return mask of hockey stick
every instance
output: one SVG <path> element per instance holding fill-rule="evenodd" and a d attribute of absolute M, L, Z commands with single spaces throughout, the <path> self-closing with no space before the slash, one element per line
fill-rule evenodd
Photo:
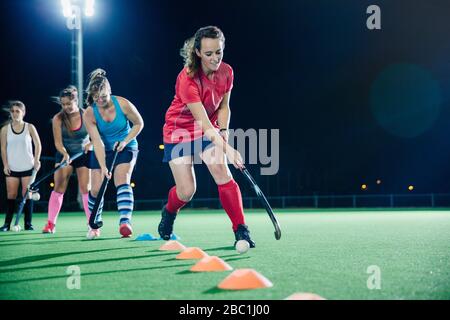
<path fill-rule="evenodd" d="M 75 160 L 84 154 L 84 152 L 82 152 L 75 154 L 68 162 L 67 160 L 62 162 L 48 173 L 31 184 L 30 189 L 30 190 L 34 191 L 38 191 L 37 186 L 49 177 L 53 175 L 56 171 L 69 165 L 69 162 L 71 162 Z"/>
<path fill-rule="evenodd" d="M 95 203 L 89 219 L 89 226 L 93 229 L 98 229 L 102 227 L 103 226 L 103 222 L 102 221 L 98 221 L 99 215 L 99 210 L 100 204 L 104 197 L 110 178 L 109 180 L 106 176 L 103 180 L 102 184 L 99 191 L 97 195 L 96 201 Z M 108 172 L 112 173 L 116 160 L 118 153 L 117 149 L 116 151 L 115 149 L 113 159 L 111 165 Z"/>
<path fill-rule="evenodd" d="M 31 190 L 31 185 L 34 181 L 36 177 L 37 171 L 36 169 L 33 169 L 31 177 L 28 185 L 26 191 L 25 195 L 23 195 L 21 202 L 20 202 L 18 211 L 16 217 L 13 229 L 16 230 L 18 227 L 23 210 L 27 199 Z"/>
<path fill-rule="evenodd" d="M 270 205 L 265 196 L 247 169 L 244 167 L 241 171 L 251 185 L 252 187 L 255 191 L 260 201 L 265 208 L 274 226 L 275 230 L 274 234 L 277 241 L 281 238 L 281 230 L 278 222 Z"/>

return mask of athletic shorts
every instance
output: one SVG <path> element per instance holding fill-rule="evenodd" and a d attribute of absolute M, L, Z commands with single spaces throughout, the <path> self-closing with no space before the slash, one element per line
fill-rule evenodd
<path fill-rule="evenodd" d="M 207 149 L 215 145 L 208 139 L 204 138 L 199 138 L 190 142 L 174 143 L 164 143 L 164 153 L 163 162 L 169 162 L 174 159 L 185 156 L 192 155 L 197 155 L 201 153 Z"/>
<path fill-rule="evenodd" d="M 90 154 L 94 152 L 92 151 L 88 151 L 88 153 L 82 155 L 73 161 L 72 161 L 70 165 L 74 168 L 76 169 L 81 167 L 85 167 L 89 168 L 89 160 L 91 155 Z M 61 163 L 63 157 L 58 151 L 55 155 L 55 163 Z M 70 155 L 72 157 L 73 155 L 74 154 Z"/>
<path fill-rule="evenodd" d="M 137 158 L 139 150 L 135 149 L 131 149 L 125 148 L 125 149 L 118 153 L 115 164 L 115 167 L 120 164 L 124 163 L 128 163 L 135 162 Z M 94 152 L 92 152 L 90 156 L 89 163 L 89 168 L 92 169 L 100 169 L 100 166 Z M 109 169 L 114 156 L 114 151 L 110 150 L 112 151 L 106 151 L 106 164 Z"/>
<path fill-rule="evenodd" d="M 28 177 L 32 175 L 33 169 L 29 169 L 31 170 L 16 172 L 18 171 L 10 171 L 10 175 L 6 177 L 15 177 L 19 178 L 24 177 Z"/>

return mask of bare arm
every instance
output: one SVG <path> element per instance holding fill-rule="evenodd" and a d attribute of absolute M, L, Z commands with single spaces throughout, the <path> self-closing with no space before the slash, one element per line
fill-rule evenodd
<path fill-rule="evenodd" d="M 243 160 L 241 156 L 238 151 L 234 149 L 219 135 L 209 119 L 202 102 L 198 102 L 187 105 L 191 112 L 195 120 L 200 124 L 203 131 L 206 137 L 210 140 L 224 152 L 236 168 L 243 168 Z"/>
<path fill-rule="evenodd" d="M 55 148 L 63 157 L 62 162 L 68 160 L 70 156 L 67 151 L 63 144 L 62 135 L 61 125 L 62 123 L 60 116 L 58 114 L 53 117 L 52 121 L 52 125 Z"/>
<path fill-rule="evenodd" d="M 33 141 L 34 147 L 34 163 L 35 163 L 34 167 L 37 171 L 39 170 L 41 165 L 40 163 L 40 159 L 42 148 L 40 138 L 36 129 L 33 124 L 29 124 L 29 131 Z"/>
<path fill-rule="evenodd" d="M 118 97 L 119 103 L 121 107 L 123 112 L 127 118 L 133 125 L 130 131 L 127 136 L 122 142 L 120 146 L 118 147 L 118 151 L 122 151 L 125 146 L 141 132 L 144 126 L 144 122 L 140 114 L 135 106 L 131 102 L 124 98 Z"/>
<path fill-rule="evenodd" d="M 101 169 L 104 174 L 108 172 L 106 165 L 105 154 L 105 150 L 103 142 L 101 139 L 100 135 L 96 126 L 95 118 L 93 113 L 93 109 L 90 107 L 88 107 L 84 114 L 83 120 L 92 142 L 94 146 L 94 151 L 98 161 Z"/>
<path fill-rule="evenodd" d="M 4 168 L 4 171 L 5 175 L 9 176 L 10 174 L 9 163 L 8 165 L 7 158 L 6 150 L 7 146 L 7 130 L 8 126 L 6 124 L 5 126 L 1 128 L 1 134 L 0 132 L 1 138 L 1 156 Z"/>
<path fill-rule="evenodd" d="M 229 105 L 230 96 L 231 92 L 229 92 L 225 94 L 219 107 L 218 114 L 218 120 L 219 128 L 222 129 L 227 129 L 225 130 L 221 130 L 219 134 L 223 137 L 226 142 L 228 142 L 228 131 L 231 113 Z"/>

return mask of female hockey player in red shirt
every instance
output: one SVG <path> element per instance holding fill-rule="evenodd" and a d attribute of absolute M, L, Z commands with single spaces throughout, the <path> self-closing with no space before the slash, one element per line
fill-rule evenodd
<path fill-rule="evenodd" d="M 240 169 L 244 168 L 242 158 L 238 151 L 231 147 L 228 143 L 228 127 L 230 119 L 230 109 L 229 105 L 230 95 L 233 85 L 233 69 L 227 64 L 222 62 L 225 38 L 221 30 L 213 25 L 198 30 L 193 37 L 186 41 L 181 51 L 185 64 L 177 79 L 175 97 L 166 113 L 163 131 L 164 141 L 164 161 L 169 163 L 176 185 L 170 189 L 167 203 L 163 208 L 161 221 L 158 227 L 158 232 L 163 239 L 169 240 L 173 230 L 173 224 L 179 210 L 191 200 L 196 190 L 196 185 L 194 169 L 194 156 L 199 155 L 208 168 L 218 187 L 220 201 L 231 221 L 236 240 L 247 240 L 252 248 L 256 244 L 251 240 L 244 216 L 242 198 L 239 186 L 234 180 L 227 164 L 227 157 L 236 168 Z"/>

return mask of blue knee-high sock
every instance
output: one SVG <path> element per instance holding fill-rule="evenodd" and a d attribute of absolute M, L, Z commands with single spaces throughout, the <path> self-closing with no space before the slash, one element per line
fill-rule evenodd
<path fill-rule="evenodd" d="M 92 195 L 90 191 L 89 193 L 88 200 L 88 207 L 91 213 L 93 209 L 97 198 Z M 98 211 L 98 217 L 97 221 L 100 221 L 104 203 L 104 199 L 103 198 L 99 206 Z"/>
<path fill-rule="evenodd" d="M 133 190 L 129 184 L 122 184 L 117 187 L 117 205 L 120 216 L 119 224 L 126 223 L 130 223 L 132 215 L 134 205 L 134 201 Z"/>

